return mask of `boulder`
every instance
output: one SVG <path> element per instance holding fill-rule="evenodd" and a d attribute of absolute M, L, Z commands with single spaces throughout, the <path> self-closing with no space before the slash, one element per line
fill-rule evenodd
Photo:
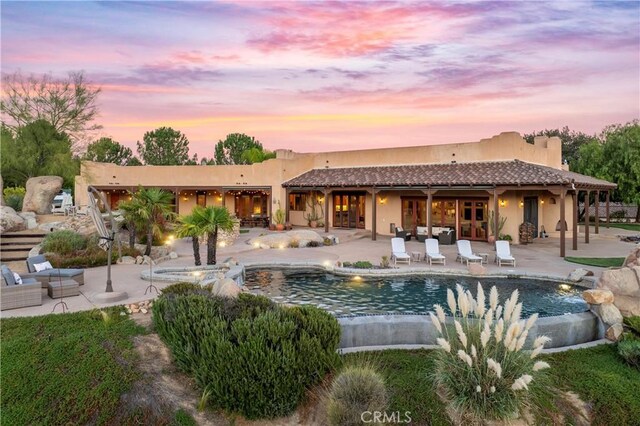
<path fill-rule="evenodd" d="M 623 328 L 622 324 L 616 324 L 606 329 L 605 333 L 605 337 L 609 340 L 614 342 L 619 340 L 623 332 Z"/>
<path fill-rule="evenodd" d="M 135 260 L 135 264 L 143 264 L 144 259 L 143 256 L 139 255 L 138 255 Z"/>
<path fill-rule="evenodd" d="M 24 219 L 26 229 L 33 229 L 38 227 L 36 216 L 36 214 L 32 212 L 19 212 L 18 215 Z"/>
<path fill-rule="evenodd" d="M 640 246 L 632 250 L 632 251 L 626 258 L 623 264 L 623 266 L 631 267 L 636 266 L 640 266 Z"/>
<path fill-rule="evenodd" d="M 585 276 L 592 276 L 594 275 L 592 271 L 584 269 L 585 268 L 578 268 L 571 272 L 568 277 L 568 280 L 574 282 L 578 282 L 582 280 Z"/>
<path fill-rule="evenodd" d="M 623 315 L 624 316 L 640 316 L 640 297 L 636 296 L 632 296 L 616 295 L 614 303 Z"/>
<path fill-rule="evenodd" d="M 264 249 L 271 248 L 289 248 L 293 240 L 297 243 L 298 247 L 302 248 L 307 246 L 309 242 L 313 241 L 319 244 L 323 244 L 324 240 L 317 232 L 308 230 L 291 230 L 293 231 L 273 233 L 262 235 L 249 240 L 249 244 L 255 247 L 259 247 Z"/>
<path fill-rule="evenodd" d="M 55 196 L 60 190 L 64 180 L 58 176 L 40 176 L 28 179 L 26 185 L 26 193 L 23 202 L 23 211 L 30 211 L 39 214 L 47 214 L 51 213 L 51 205 Z"/>
<path fill-rule="evenodd" d="M 136 259 L 134 257 L 130 256 L 124 256 L 120 259 L 119 259 L 117 263 L 122 264 L 134 264 L 136 263 Z"/>
<path fill-rule="evenodd" d="M 142 260 L 141 264 L 148 265 L 150 264 L 155 265 L 156 263 L 150 256 L 144 255 L 143 257 L 142 255 Z"/>
<path fill-rule="evenodd" d="M 603 271 L 600 279 L 598 283 L 598 288 L 611 290 L 615 295 L 636 296 L 640 296 L 640 288 L 639 279 L 640 267 L 637 266 L 633 268 L 626 267 L 618 269 L 610 269 Z M 637 272 L 633 269 L 638 269 L 638 274 Z"/>
<path fill-rule="evenodd" d="M 485 275 L 486 273 L 486 269 L 484 266 L 479 263 L 469 263 L 468 268 L 468 270 L 470 274 L 475 276 L 480 275 Z"/>
<path fill-rule="evenodd" d="M 212 289 L 212 293 L 217 296 L 233 298 L 237 298 L 242 291 L 242 290 L 234 280 L 228 278 L 224 278 L 215 282 Z"/>
<path fill-rule="evenodd" d="M 612 326 L 616 324 L 620 324 L 624 321 L 621 313 L 615 305 L 611 303 L 605 303 L 598 305 L 594 305 L 590 308 L 595 314 L 599 316 L 602 321 L 605 325 L 605 328 Z"/>
<path fill-rule="evenodd" d="M 25 222 L 23 218 L 12 208 L 8 206 L 0 206 L 0 234 L 7 232 L 18 231 L 26 229 Z"/>
<path fill-rule="evenodd" d="M 591 290 L 587 290 L 583 292 L 582 297 L 588 304 L 597 305 L 605 303 L 614 303 L 614 296 L 612 292 L 608 290 L 593 289 Z"/>

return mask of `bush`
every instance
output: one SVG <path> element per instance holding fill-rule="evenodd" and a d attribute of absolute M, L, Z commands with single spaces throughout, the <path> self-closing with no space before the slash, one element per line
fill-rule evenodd
<path fill-rule="evenodd" d="M 526 321 L 521 321 L 522 303 L 517 302 L 519 291 L 515 290 L 503 306 L 498 306 L 498 295 L 496 287 L 491 288 L 489 310 L 485 305 L 485 298 L 482 286 L 478 282 L 477 299 L 457 285 L 457 301 L 453 291 L 447 290 L 447 301 L 454 318 L 454 327 L 446 328 L 444 309 L 439 305 L 434 305 L 437 315 L 430 313 L 432 323 L 441 336 L 436 340 L 441 349 L 437 351 L 433 376 L 436 385 L 442 389 L 453 408 L 460 412 L 470 422 L 496 419 L 501 420 L 510 418 L 515 414 L 521 414 L 524 408 L 539 408 L 541 401 L 550 395 L 543 370 L 549 367 L 548 363 L 534 360 L 549 339 L 540 335 L 533 343 L 533 351 L 523 350 L 528 333 L 538 317 L 536 313 Z"/>
<path fill-rule="evenodd" d="M 153 321 L 160 336 L 170 349 L 178 366 L 193 377 L 199 386 L 210 394 L 209 403 L 226 411 L 240 413 L 249 419 L 272 418 L 289 414 L 298 406 L 308 388 L 318 383 L 339 361 L 337 353 L 340 331 L 337 320 L 328 313 L 312 306 L 282 307 L 263 297 L 242 293 L 238 299 L 223 298 L 203 293 L 166 294 L 166 289 L 153 305 Z"/>
<path fill-rule="evenodd" d="M 500 234 L 498 238 L 498 240 L 513 241 L 511 235 L 507 234 Z"/>
<path fill-rule="evenodd" d="M 60 230 L 52 232 L 45 236 L 42 245 L 43 251 L 49 253 L 54 253 L 60 255 L 68 255 L 87 248 L 87 237 L 70 230 Z"/>
<path fill-rule="evenodd" d="M 327 414 L 330 425 L 352 425 L 364 423 L 361 415 L 365 412 L 384 411 L 388 403 L 387 391 L 382 376 L 369 366 L 359 366 L 355 365 L 346 367 L 333 381 L 328 395 Z"/>
<path fill-rule="evenodd" d="M 312 240 L 307 243 L 307 247 L 319 247 L 324 244 L 319 242 L 315 241 Z"/>
<path fill-rule="evenodd" d="M 390 261 L 389 256 L 382 256 L 381 259 L 380 267 L 383 269 L 388 269 L 390 266 Z"/>
<path fill-rule="evenodd" d="M 632 335 L 630 336 L 626 336 L 620 341 L 617 344 L 618 353 L 627 364 L 640 370 L 640 339 Z"/>
<path fill-rule="evenodd" d="M 23 187 L 6 187 L 3 191 L 4 200 L 6 205 L 12 208 L 16 211 L 21 211 L 23 204 L 23 200 L 27 190 Z"/>
<path fill-rule="evenodd" d="M 170 294 L 179 295 L 200 292 L 204 290 L 210 292 L 212 287 L 211 285 L 203 286 L 199 284 L 187 282 L 179 282 L 168 286 L 161 290 L 161 294 Z"/>
<path fill-rule="evenodd" d="M 640 316 L 633 316 L 631 317 L 625 317 L 623 321 L 624 325 L 625 326 L 633 332 L 636 336 L 640 337 Z"/>
<path fill-rule="evenodd" d="M 299 241 L 295 240 L 291 240 L 289 244 L 289 248 L 299 248 Z"/>

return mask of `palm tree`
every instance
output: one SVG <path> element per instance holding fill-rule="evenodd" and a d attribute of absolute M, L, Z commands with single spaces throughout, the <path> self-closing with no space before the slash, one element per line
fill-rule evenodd
<path fill-rule="evenodd" d="M 176 236 L 177 238 L 191 237 L 192 241 L 195 265 L 200 266 L 201 264 L 199 239 L 203 234 L 203 232 L 198 224 L 197 219 L 203 215 L 194 213 L 196 211 L 203 208 L 199 206 L 196 206 L 190 215 L 183 216 L 178 218 L 178 225 L 175 230 Z"/>
<path fill-rule="evenodd" d="M 140 222 L 137 216 L 136 212 L 139 207 L 134 203 L 133 198 L 130 200 L 122 201 L 118 203 L 118 208 L 121 212 L 123 220 L 127 227 L 129 234 L 129 245 L 132 250 L 135 246 L 136 230 L 144 228 L 144 222 L 138 223 L 135 222 Z"/>
<path fill-rule="evenodd" d="M 138 190 L 133 194 L 130 202 L 132 205 L 130 208 L 136 225 L 144 223 L 143 227 L 137 229 L 145 229 L 147 239 L 146 244 L 145 255 L 150 255 L 154 235 L 159 237 L 162 233 L 164 221 L 171 219 L 174 215 L 173 210 L 173 194 L 158 188 L 144 188 L 139 186 Z"/>
<path fill-rule="evenodd" d="M 192 214 L 196 225 L 200 231 L 200 235 L 207 234 L 207 265 L 216 265 L 216 254 L 218 231 L 232 231 L 236 223 L 236 221 L 229 212 L 225 206 L 217 206 L 213 207 L 206 207 L 192 210 Z"/>

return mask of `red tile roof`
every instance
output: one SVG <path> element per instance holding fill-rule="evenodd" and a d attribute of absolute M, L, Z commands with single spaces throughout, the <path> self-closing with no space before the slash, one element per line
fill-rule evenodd
<path fill-rule="evenodd" d="M 470 186 L 487 186 L 568 185 L 572 183 L 581 188 L 614 189 L 616 185 L 609 182 L 580 174 L 516 160 L 508 161 L 464 163 L 449 163 L 339 168 L 313 169 L 284 183 L 282 187 L 396 187 L 419 186 L 443 187 Z"/>

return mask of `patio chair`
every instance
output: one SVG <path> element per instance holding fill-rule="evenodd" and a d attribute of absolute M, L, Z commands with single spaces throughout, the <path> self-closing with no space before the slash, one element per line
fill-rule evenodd
<path fill-rule="evenodd" d="M 51 213 L 55 215 L 59 214 L 66 215 L 69 207 L 73 206 L 73 200 L 71 195 L 66 193 L 63 193 L 62 197 L 62 201 L 60 205 L 58 207 L 54 204 L 52 204 Z"/>
<path fill-rule="evenodd" d="M 511 255 L 510 250 L 510 245 L 508 241 L 501 241 L 495 241 L 496 253 L 496 261 L 499 267 L 503 264 L 512 265 L 514 268 L 516 265 L 516 259 Z"/>
<path fill-rule="evenodd" d="M 46 258 L 42 255 L 31 257 L 26 260 L 27 268 L 34 278 L 40 282 L 43 288 L 47 288 L 47 286 L 51 280 L 59 280 L 57 279 L 67 280 L 72 279 L 80 285 L 84 285 L 84 270 L 80 269 L 66 269 L 54 268 L 38 271 L 35 265 L 47 262 Z"/>
<path fill-rule="evenodd" d="M 2 281 L 0 285 L 0 310 L 4 310 L 13 309 L 31 306 L 37 306 L 42 305 L 42 288 L 40 283 L 34 278 L 29 278 L 23 274 L 21 284 L 17 284 L 14 274 L 7 266 L 1 265 Z"/>
<path fill-rule="evenodd" d="M 440 244 L 453 245 L 456 241 L 456 233 L 455 229 L 448 228 L 444 228 L 438 235 L 437 237 L 439 241 Z M 435 232 L 432 234 L 436 235 Z"/>
<path fill-rule="evenodd" d="M 406 241 L 410 241 L 411 239 L 411 232 L 410 234 L 407 230 L 406 232 L 402 227 L 396 227 L 395 230 L 395 234 L 397 238 L 401 238 L 405 240 Z"/>
<path fill-rule="evenodd" d="M 446 260 L 445 256 L 440 253 L 438 240 L 433 238 L 429 238 L 425 240 L 425 259 L 428 260 L 430 266 L 434 263 L 441 263 L 444 265 L 446 264 Z"/>
<path fill-rule="evenodd" d="M 472 251 L 471 246 L 469 240 L 458 240 L 456 242 L 458 254 L 457 255 L 456 261 L 459 260 L 463 263 L 469 264 L 471 262 L 475 262 L 482 263 L 482 257 L 475 255 Z"/>
<path fill-rule="evenodd" d="M 404 238 L 396 237 L 391 239 L 392 247 L 392 251 L 391 258 L 394 262 L 395 265 L 399 262 L 405 262 L 410 265 L 411 257 L 406 251 Z"/>

